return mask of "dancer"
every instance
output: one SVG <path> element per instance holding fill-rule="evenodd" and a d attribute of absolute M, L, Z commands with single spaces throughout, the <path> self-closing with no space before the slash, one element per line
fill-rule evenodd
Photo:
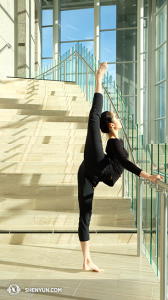
<path fill-rule="evenodd" d="M 84 258 L 83 267 L 84 270 L 90 270 L 98 272 L 103 272 L 104 270 L 95 265 L 91 259 L 89 248 L 89 228 L 92 212 L 92 202 L 94 193 L 94 189 L 98 184 L 101 181 L 110 186 L 113 186 L 118 179 L 125 168 L 131 172 L 137 175 L 155 182 L 156 184 L 156 179 L 161 179 L 161 175 L 151 175 L 143 171 L 139 167 L 134 165 L 131 161 L 127 160 L 126 153 L 128 153 L 124 147 L 122 141 L 118 139 L 118 130 L 122 128 L 121 124 L 117 118 L 116 120 L 115 114 L 111 112 L 105 112 L 101 115 L 103 103 L 102 86 L 102 80 L 107 68 L 107 62 L 105 62 L 100 65 L 96 75 L 96 87 L 92 107 L 89 114 L 88 127 L 84 153 L 84 159 L 79 168 L 78 173 L 78 196 L 80 215 L 79 214 L 78 234 Z M 107 151 L 108 155 L 104 154 L 100 130 L 109 134 L 109 138 L 106 151 Z M 118 158 L 117 159 L 113 157 L 114 155 Z"/>

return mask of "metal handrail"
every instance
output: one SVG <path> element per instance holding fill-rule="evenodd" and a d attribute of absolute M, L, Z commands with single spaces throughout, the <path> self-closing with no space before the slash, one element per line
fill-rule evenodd
<path fill-rule="evenodd" d="M 36 79 L 39 77 L 43 76 L 44 79 L 45 74 L 51 71 L 56 68 L 60 65 L 64 63 L 65 63 L 65 61 L 75 54 L 76 54 L 76 58 L 78 54 L 79 58 L 80 57 L 90 70 L 93 74 L 95 77 L 96 75 L 96 73 L 94 71 L 81 55 L 75 50 L 75 51 L 62 61 L 50 69 L 35 77 L 33 78 Z M 135 164 L 135 159 L 133 154 L 131 148 L 127 135 L 123 126 L 122 122 L 121 120 L 122 129 L 124 136 L 125 137 L 128 148 L 131 154 L 132 159 L 134 164 Z M 102 82 L 102 86 L 104 90 L 104 91 L 112 105 L 114 110 L 118 117 L 119 117 L 119 115 L 116 109 L 115 104 L 114 106 L 112 99 L 114 99 L 110 97 L 106 87 L 105 88 L 103 83 Z"/>
<path fill-rule="evenodd" d="M 11 48 L 13 47 L 8 43 L 1 49 L 0 48 L 0 53 L 4 50 L 6 49 L 4 48 L 8 48 L 6 47 Z"/>

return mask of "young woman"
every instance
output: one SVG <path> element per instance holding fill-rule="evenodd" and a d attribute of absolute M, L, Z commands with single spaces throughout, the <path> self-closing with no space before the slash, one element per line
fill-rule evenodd
<path fill-rule="evenodd" d="M 107 68 L 107 62 L 105 62 L 100 65 L 96 75 L 96 87 L 91 110 L 89 115 L 87 135 L 84 152 L 84 159 L 79 168 L 78 173 L 78 197 L 80 214 L 78 228 L 78 234 L 84 258 L 83 267 L 84 270 L 90 270 L 98 272 L 105 271 L 95 265 L 91 260 L 89 248 L 89 228 L 92 212 L 92 202 L 94 193 L 94 189 L 98 184 L 101 181 L 110 186 L 113 186 L 116 181 L 121 175 L 124 169 L 124 168 L 137 175 L 155 182 L 156 184 L 156 179 L 161 179 L 161 175 L 151 175 L 143 171 L 137 166 L 127 159 L 128 153 L 123 145 L 123 140 L 118 138 L 118 130 L 122 128 L 121 123 L 112 112 L 105 112 L 101 114 L 103 105 L 102 84 L 102 80 Z M 108 133 L 109 137 L 106 150 L 107 155 L 104 153 L 102 143 L 100 128 L 102 132 Z"/>

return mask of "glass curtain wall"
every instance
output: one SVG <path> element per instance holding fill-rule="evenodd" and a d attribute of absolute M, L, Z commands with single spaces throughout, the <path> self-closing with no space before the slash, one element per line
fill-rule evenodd
<path fill-rule="evenodd" d="M 108 67 L 109 75 L 112 75 L 112 80 L 116 80 L 115 81 L 119 94 L 122 90 L 122 99 L 126 101 L 126 105 L 130 105 L 130 114 L 133 115 L 135 125 L 137 121 L 137 0 L 127 1 L 110 1 L 101 0 L 100 13 L 100 62 L 104 61 L 108 61 Z"/>
<path fill-rule="evenodd" d="M 43 5 L 42 8 L 42 68 L 50 64 L 53 60 L 53 10 L 51 5 L 49 6 L 47 6 Z"/>
<path fill-rule="evenodd" d="M 140 41 L 143 45 L 143 50 L 140 54 L 143 58 L 143 127 L 143 144 L 145 145 L 154 143 L 166 143 L 166 133 L 166 68 L 167 60 L 166 62 L 167 32 L 167 0 L 157 0 L 153 1 L 149 0 L 143 0 L 143 28 L 142 41 Z M 149 3 L 150 5 L 150 11 L 149 8 Z M 142 59 L 139 60 L 142 62 Z"/>
<path fill-rule="evenodd" d="M 167 33 L 167 1 L 160 0 L 156 0 L 156 45 L 155 49 L 156 69 L 156 79 L 155 77 L 156 83 L 156 89 L 155 96 L 156 94 L 155 103 L 155 143 L 165 143 L 166 133 L 166 63 L 167 65 L 166 56 L 166 47 L 167 39 L 166 41 Z"/>

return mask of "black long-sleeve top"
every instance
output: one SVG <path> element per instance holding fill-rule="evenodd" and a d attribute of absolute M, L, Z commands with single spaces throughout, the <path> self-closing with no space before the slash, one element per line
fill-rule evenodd
<path fill-rule="evenodd" d="M 114 138 L 110 138 L 107 143 L 106 148 L 106 152 L 110 160 L 112 167 L 112 171 L 111 169 L 112 174 L 113 184 L 116 182 L 123 172 L 125 168 L 126 169 L 131 172 L 138 176 L 140 175 L 140 173 L 142 170 L 130 161 L 127 159 L 129 155 L 127 151 L 124 147 L 124 142 L 122 139 Z"/>

